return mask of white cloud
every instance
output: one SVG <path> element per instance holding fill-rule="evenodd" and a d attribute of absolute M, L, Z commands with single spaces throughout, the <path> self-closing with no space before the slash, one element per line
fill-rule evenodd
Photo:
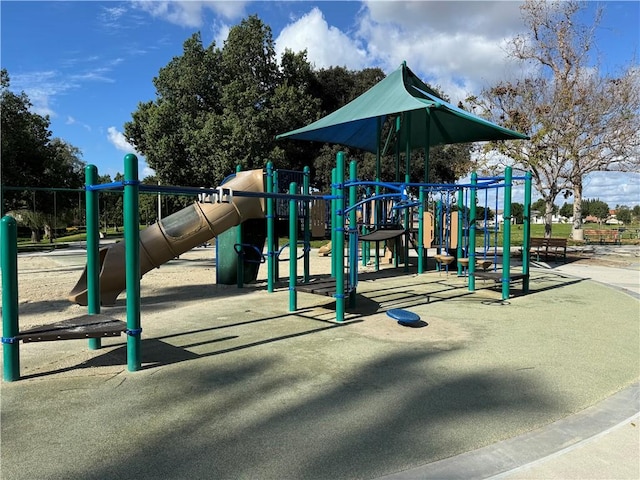
<path fill-rule="evenodd" d="M 625 205 L 632 207 L 636 205 L 640 205 L 640 173 L 630 172 L 595 172 L 586 176 L 583 182 L 583 198 L 598 199 L 608 204 L 610 208 L 615 208 L 616 205 Z M 568 202 L 573 201 L 569 198 Z"/>
<path fill-rule="evenodd" d="M 203 25 L 205 12 L 209 10 L 227 19 L 235 19 L 244 15 L 246 2 L 242 1 L 163 1 L 146 0 L 134 2 L 133 6 L 155 17 L 183 27 L 192 28 L 199 28 Z"/>
<path fill-rule="evenodd" d="M 519 10 L 519 2 L 379 2 L 371 1 L 365 3 L 359 22 L 358 35 L 367 45 L 371 60 L 375 61 L 386 71 L 393 70 L 406 60 L 409 67 L 430 84 L 440 87 L 455 103 L 471 93 L 478 93 L 481 87 L 514 74 L 517 68 L 515 63 L 508 60 L 506 53 L 507 39 L 512 37 L 522 29 Z"/>
<path fill-rule="evenodd" d="M 138 154 L 135 149 L 126 139 L 122 132 L 118 131 L 116 127 L 112 126 L 107 128 L 107 137 L 110 143 L 115 146 L 119 150 L 128 153 L 135 153 L 137 156 Z"/>
<path fill-rule="evenodd" d="M 228 37 L 231 27 L 227 24 L 219 21 L 214 21 L 211 28 L 213 35 L 215 44 L 218 48 L 222 48 L 225 42 Z"/>
<path fill-rule="evenodd" d="M 366 50 L 360 46 L 359 40 L 351 38 L 339 29 L 328 24 L 319 8 L 314 7 L 310 12 L 289 24 L 281 32 L 275 41 L 278 58 L 287 47 L 295 52 L 307 49 L 307 59 L 318 68 L 326 68 L 332 66 L 345 66 L 352 69 L 361 69 L 368 66 L 369 59 Z"/>

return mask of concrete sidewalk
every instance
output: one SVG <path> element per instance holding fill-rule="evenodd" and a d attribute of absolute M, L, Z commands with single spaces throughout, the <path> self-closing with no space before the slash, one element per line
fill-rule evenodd
<path fill-rule="evenodd" d="M 127 373 L 125 340 L 104 340 L 104 349 L 89 352 L 84 341 L 26 344 L 21 350 L 24 380 L 2 385 L 2 479 L 69 479 L 352 478 L 566 478 L 570 472 L 581 473 L 575 463 L 589 465 L 590 478 L 627 478 L 638 473 L 637 432 L 638 388 L 640 348 L 639 299 L 610 285 L 637 291 L 638 269 L 606 270 L 588 268 L 589 282 L 575 276 L 583 269 L 577 263 L 536 267 L 529 296 L 516 295 L 504 303 L 492 284 L 479 282 L 476 293 L 467 292 L 464 279 L 440 273 L 362 278 L 357 305 L 344 324 L 334 324 L 334 304 L 330 298 L 300 294 L 297 312 L 287 312 L 288 289 L 269 294 L 260 285 L 244 289 L 192 285 L 142 292 L 143 370 Z M 408 308 L 423 318 L 422 328 L 402 328 L 384 314 L 390 308 Z M 122 302 L 110 314 L 122 318 L 124 310 Z M 68 269 L 74 258 L 66 254 L 60 262 Z M 167 276 L 179 264 L 162 266 Z"/>

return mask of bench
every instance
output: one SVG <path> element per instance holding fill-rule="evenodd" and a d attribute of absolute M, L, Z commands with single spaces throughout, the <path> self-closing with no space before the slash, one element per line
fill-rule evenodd
<path fill-rule="evenodd" d="M 539 261 L 542 253 L 546 261 L 550 256 L 557 258 L 561 256 L 564 263 L 566 263 L 567 238 L 546 238 L 532 237 L 530 240 L 530 253 L 536 255 L 536 261 Z"/>
<path fill-rule="evenodd" d="M 606 229 L 584 229 L 584 239 L 587 244 L 592 243 L 596 243 L 600 244 L 609 243 L 620 244 L 620 235 L 618 230 Z"/>

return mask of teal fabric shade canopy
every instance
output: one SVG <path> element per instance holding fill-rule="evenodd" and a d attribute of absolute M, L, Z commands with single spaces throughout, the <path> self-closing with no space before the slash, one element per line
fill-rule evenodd
<path fill-rule="evenodd" d="M 375 153 L 379 150 L 378 137 L 378 128 L 391 116 L 401 115 L 400 146 L 402 150 L 420 148 L 434 145 L 494 140 L 529 139 L 526 135 L 501 127 L 452 105 L 441 99 L 403 63 L 400 67 L 367 91 L 346 105 L 326 116 L 304 127 L 278 135 L 277 139 L 289 139 L 313 141 L 339 144 Z"/>

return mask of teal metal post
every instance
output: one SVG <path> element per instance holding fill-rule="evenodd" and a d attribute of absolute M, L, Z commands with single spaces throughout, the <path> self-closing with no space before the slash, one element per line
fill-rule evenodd
<path fill-rule="evenodd" d="M 337 217 L 336 213 L 338 204 L 336 182 L 337 184 L 337 169 L 333 167 L 331 174 L 331 230 L 331 277 L 335 278 L 336 274 L 338 257 L 336 247 L 337 249 Z"/>
<path fill-rule="evenodd" d="M 267 260 L 268 292 L 272 293 L 274 291 L 275 275 L 275 270 L 274 261 L 276 261 L 274 247 L 275 243 L 274 218 L 274 199 L 270 197 L 266 198 L 267 218 Z M 273 193 L 273 163 L 268 161 L 266 170 L 267 172 L 266 188 L 268 194 Z"/>
<path fill-rule="evenodd" d="M 418 274 L 422 274 L 425 270 L 424 265 L 424 257 L 423 253 L 424 247 L 424 224 L 425 198 L 425 193 L 424 188 L 420 187 L 419 194 L 418 222 Z"/>
<path fill-rule="evenodd" d="M 375 196 L 380 195 L 381 169 L 381 154 L 380 149 L 381 141 L 382 125 L 381 118 L 377 116 L 377 131 L 376 133 L 377 137 L 376 164 L 375 179 L 376 183 L 375 188 Z M 381 219 L 382 204 L 377 200 L 373 203 L 374 207 L 374 224 L 376 229 L 380 225 Z M 375 271 L 378 271 L 380 267 L 379 261 L 380 249 L 380 241 L 375 241 Z"/>
<path fill-rule="evenodd" d="M 471 177 L 470 198 L 469 231 L 469 250 L 468 257 L 469 261 L 468 266 L 468 291 L 475 291 L 476 248 L 476 213 L 477 191 L 477 172 L 472 172 Z"/>
<path fill-rule="evenodd" d="M 508 165 L 505 169 L 505 175 L 504 179 L 505 183 L 504 194 L 504 202 L 503 239 L 502 296 L 502 300 L 506 300 L 509 298 L 510 282 L 510 252 L 511 230 L 511 207 L 512 185 L 512 168 Z"/>
<path fill-rule="evenodd" d="M 17 337 L 19 333 L 18 285 L 17 252 L 17 224 L 15 218 L 8 216 L 3 216 L 0 222 L 0 238 L 2 242 L 1 255 L 2 289 L 2 329 L 3 363 L 3 378 L 7 383 L 20 379 L 20 368 L 19 341 Z"/>
<path fill-rule="evenodd" d="M 345 163 L 344 152 L 338 152 L 336 163 L 336 193 L 337 197 L 336 204 L 336 222 L 334 230 L 335 234 L 336 242 L 332 249 L 332 255 L 336 257 L 335 275 L 336 281 L 336 321 L 340 322 L 344 321 L 345 309 L 344 268 L 344 238 L 345 228 L 344 207 L 345 203 L 344 196 L 344 179 Z"/>
<path fill-rule="evenodd" d="M 86 188 L 85 194 L 86 202 L 86 237 L 87 271 L 87 306 L 89 315 L 99 314 L 101 301 L 100 296 L 99 222 L 99 192 Z M 87 165 L 85 168 L 85 187 L 97 184 L 98 180 L 98 174 L 97 167 L 93 165 Z M 88 346 L 90 350 L 96 350 L 101 348 L 101 338 L 92 338 L 88 340 Z"/>
<path fill-rule="evenodd" d="M 296 281 L 297 275 L 297 243 L 298 225 L 297 202 L 294 198 L 289 201 L 289 248 L 290 252 L 289 271 L 289 311 L 295 311 L 297 308 Z M 295 195 L 297 191 L 297 185 L 295 181 L 290 184 L 289 192 L 291 195 Z"/>
<path fill-rule="evenodd" d="M 126 304 L 127 320 L 127 362 L 129 371 L 137 371 L 141 369 L 141 354 L 140 350 L 141 342 L 140 307 L 140 268 L 139 245 L 139 197 L 138 158 L 132 154 L 127 154 L 124 158 L 125 181 L 124 192 L 124 229 L 126 276 L 126 292 L 127 300 Z"/>
<path fill-rule="evenodd" d="M 303 279 L 304 283 L 308 283 L 310 279 L 310 247 L 311 235 L 310 226 L 311 204 L 311 200 L 304 200 L 304 213 L 305 211 L 304 220 L 304 250 L 303 254 L 304 268 L 304 274 Z M 310 168 L 306 165 L 303 169 L 303 195 L 310 196 Z"/>
<path fill-rule="evenodd" d="M 358 260 L 357 214 L 356 209 L 351 209 L 349 213 L 349 282 L 350 289 L 349 304 L 351 308 L 355 308 L 356 293 L 355 286 L 357 283 Z M 349 178 L 352 183 L 357 181 L 357 162 L 353 159 L 349 164 Z M 351 185 L 349 189 L 349 208 L 357 203 L 357 186 Z"/>
<path fill-rule="evenodd" d="M 273 242 L 274 260 L 275 260 L 274 267 L 274 281 L 278 283 L 280 276 L 280 264 L 279 257 L 277 254 L 279 251 L 279 239 L 276 231 L 274 235 Z M 272 192 L 276 193 L 280 193 L 278 186 L 278 171 L 274 169 L 273 174 L 273 181 Z M 274 223 L 277 218 L 277 203 L 274 198 Z"/>
<path fill-rule="evenodd" d="M 238 248 L 239 252 L 237 256 L 237 288 L 242 288 L 244 284 L 244 247 L 242 246 L 243 242 L 243 227 L 240 222 L 236 227 L 236 244 L 240 246 Z M 236 165 L 236 174 L 241 172 L 241 165 Z"/>
<path fill-rule="evenodd" d="M 412 210 L 408 207 L 404 207 L 404 229 L 405 229 L 403 253 L 404 259 L 404 272 L 409 272 L 409 249 L 410 229 L 413 219 L 411 218 Z M 406 115 L 404 128 L 406 133 L 405 156 L 405 184 L 409 184 L 411 180 L 410 175 L 411 143 L 411 116 L 408 112 Z"/>
<path fill-rule="evenodd" d="M 525 175 L 524 209 L 523 244 L 522 272 L 525 276 L 523 280 L 523 293 L 529 293 L 530 258 L 530 230 L 531 208 L 532 186 L 532 173 L 527 171 Z"/>
<path fill-rule="evenodd" d="M 463 211 L 464 207 L 463 203 L 464 199 L 463 190 L 461 187 L 458 191 L 457 202 L 457 216 L 458 220 L 457 233 L 458 238 L 457 247 L 457 260 L 463 259 Z M 463 269 L 462 265 L 458 260 L 457 265 L 457 272 L 458 276 L 463 276 Z"/>

